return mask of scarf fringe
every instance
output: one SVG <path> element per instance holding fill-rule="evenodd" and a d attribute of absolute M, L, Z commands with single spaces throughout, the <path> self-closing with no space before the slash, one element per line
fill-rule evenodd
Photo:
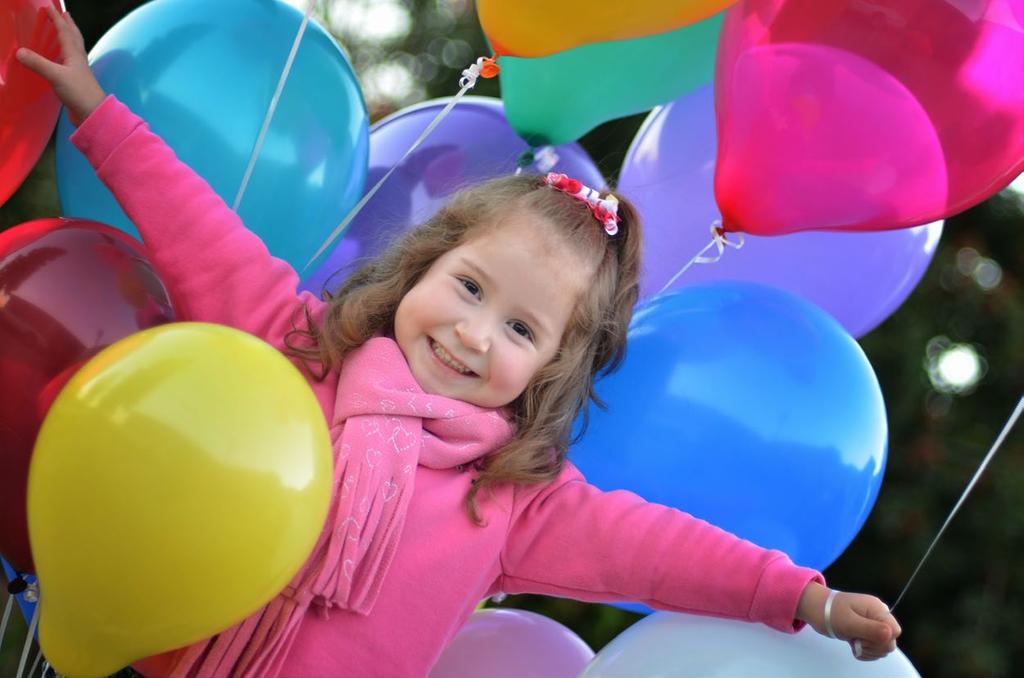
<path fill-rule="evenodd" d="M 237 625 L 204 643 L 196 644 L 184 650 L 167 678 L 228 678 L 232 676 L 247 678 L 258 678 L 268 675 L 267 668 L 274 660 L 285 656 L 297 637 L 297 632 L 309 604 L 288 597 L 282 593 L 264 608 Z"/>
<path fill-rule="evenodd" d="M 312 588 L 314 595 L 321 598 L 325 608 L 342 607 L 362 615 L 368 615 L 380 589 L 380 583 L 390 566 L 411 495 L 411 478 L 403 481 L 382 472 L 386 465 L 372 467 L 363 460 L 347 458 L 342 478 L 355 478 L 351 488 L 342 487 L 339 492 L 334 524 L 329 537 L 324 562 L 330 564 L 316 578 Z"/>
<path fill-rule="evenodd" d="M 391 495 L 380 473 L 364 465 L 356 475 L 356 487 L 344 497 L 339 496 L 339 506 L 327 541 L 324 562 L 333 565 L 317 573 L 295 578 L 305 580 L 288 589 L 255 614 L 206 643 L 193 646 L 184 652 L 171 674 L 172 678 L 256 678 L 277 673 L 271 668 L 286 657 L 296 638 L 301 621 L 311 605 L 319 606 L 326 617 L 330 608 L 341 607 L 362 615 L 369 613 L 379 591 L 379 579 L 374 573 L 387 572 L 396 549 L 386 547 L 398 540 L 391 537 L 401 530 L 410 494 L 403 485 Z M 353 507 L 351 500 L 357 497 L 370 497 L 366 507 Z M 369 494 L 363 491 L 369 487 L 380 487 L 379 492 Z"/>

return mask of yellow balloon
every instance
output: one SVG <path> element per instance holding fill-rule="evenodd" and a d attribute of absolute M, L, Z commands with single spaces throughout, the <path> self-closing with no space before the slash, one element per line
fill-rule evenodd
<path fill-rule="evenodd" d="M 323 526 L 330 497 L 332 473 L 331 446 L 322 408 L 299 372 L 281 353 L 253 336 L 223 326 L 179 322 L 132 335 L 100 352 L 70 380 L 53 404 L 40 431 L 31 464 L 28 485 L 28 528 L 41 591 L 39 636 L 43 652 L 57 671 L 72 678 L 108 675 L 138 659 L 192 643 L 232 626 L 264 605 L 287 584 L 307 558 Z"/>
<path fill-rule="evenodd" d="M 492 46 L 500 56 L 541 57 L 590 43 L 636 38 L 671 31 L 707 18 L 734 4 L 736 0 L 646 0 L 630 3 L 619 0 L 476 0 L 479 20 Z M 600 73 L 591 74 L 599 84 Z"/>

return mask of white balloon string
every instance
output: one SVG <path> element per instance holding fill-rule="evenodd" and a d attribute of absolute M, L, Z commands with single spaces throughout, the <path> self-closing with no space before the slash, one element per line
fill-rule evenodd
<path fill-rule="evenodd" d="M 41 649 L 38 649 L 36 653 L 32 664 L 27 674 L 29 678 L 32 678 L 33 674 L 34 674 L 36 669 L 39 665 L 42 654 Z"/>
<path fill-rule="evenodd" d="M 0 648 L 2 648 L 3 641 L 6 631 L 11 612 L 12 606 L 14 603 L 14 595 L 9 593 L 4 609 L 2 619 L 0 622 Z"/>
<path fill-rule="evenodd" d="M 231 209 L 237 212 L 245 193 L 270 125 L 302 39 L 312 13 L 316 6 L 316 0 L 310 0 L 281 74 L 264 118 L 263 123 L 251 153 L 248 164 Z"/>
<path fill-rule="evenodd" d="M 29 651 L 32 645 L 35 636 L 36 628 L 38 624 L 40 606 L 37 605 L 34 610 L 28 630 L 18 667 L 16 676 L 19 678 L 23 677 Z"/>
<path fill-rule="evenodd" d="M 460 90 L 437 115 L 403 155 L 360 200 L 349 212 L 342 221 L 332 232 L 301 270 L 306 271 L 318 257 L 330 247 L 338 237 L 342 235 L 352 221 L 387 180 L 428 136 L 447 115 L 460 99 L 474 86 L 484 59 L 480 58 L 471 66 L 463 71 L 463 76 L 460 80 Z"/>
<path fill-rule="evenodd" d="M 895 602 L 890 608 L 890 612 L 894 610 L 901 601 L 923 565 L 957 512 L 985 469 L 1000 447 L 1016 423 L 1024 409 L 1024 395 L 1022 395 L 1016 407 L 989 451 L 984 458 L 968 485 L 923 556 Z"/>
<path fill-rule="evenodd" d="M 726 246 L 739 250 L 743 247 L 745 240 L 742 234 L 735 234 L 737 240 L 734 242 L 727 239 L 719 221 L 715 220 L 711 225 L 710 229 L 712 236 L 712 240 L 680 269 L 669 280 L 656 294 L 661 294 L 671 287 L 693 264 L 708 264 L 717 262 L 723 256 Z M 714 246 L 717 250 L 717 254 L 710 256 L 703 256 Z"/>

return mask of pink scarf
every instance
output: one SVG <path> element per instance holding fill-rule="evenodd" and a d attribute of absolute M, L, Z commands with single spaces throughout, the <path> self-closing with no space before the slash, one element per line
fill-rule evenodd
<path fill-rule="evenodd" d="M 196 676 L 203 678 L 277 676 L 309 607 L 316 604 L 324 615 L 334 606 L 364 615 L 370 613 L 394 555 L 412 494 L 417 464 L 436 469 L 453 468 L 484 456 L 508 440 L 514 432 L 510 423 L 497 412 L 445 397 L 424 393 L 413 377 L 396 341 L 378 336 L 347 355 L 341 368 L 332 429 L 335 456 L 334 489 L 326 525 L 309 559 L 285 590 L 257 613 L 215 637 L 182 650 L 171 675 L 175 677 Z"/>

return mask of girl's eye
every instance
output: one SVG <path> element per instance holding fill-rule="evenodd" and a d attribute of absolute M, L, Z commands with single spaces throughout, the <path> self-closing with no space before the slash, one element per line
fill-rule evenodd
<path fill-rule="evenodd" d="M 512 329 L 519 335 L 532 341 L 533 337 L 531 332 L 528 326 L 523 323 L 519 321 L 513 321 L 511 324 Z"/>
<path fill-rule="evenodd" d="M 470 279 L 464 278 L 460 278 L 460 280 L 467 291 L 474 296 L 480 296 L 480 288 L 475 282 Z"/>

